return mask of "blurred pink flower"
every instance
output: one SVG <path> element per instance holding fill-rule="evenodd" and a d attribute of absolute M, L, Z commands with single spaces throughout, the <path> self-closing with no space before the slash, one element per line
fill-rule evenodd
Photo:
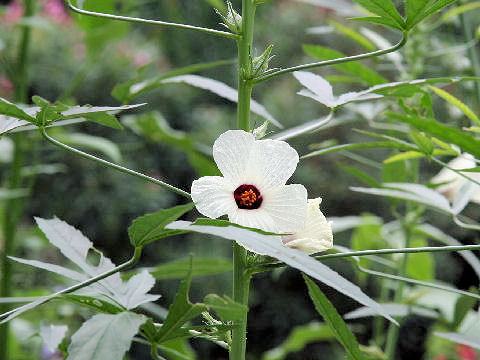
<path fill-rule="evenodd" d="M 477 354 L 475 350 L 471 347 L 467 345 L 461 344 L 459 344 L 456 348 L 457 353 L 459 356 L 461 360 L 476 360 L 477 358 Z"/>
<path fill-rule="evenodd" d="M 70 22 L 71 18 L 67 12 L 61 0 L 46 0 L 43 9 L 43 14 L 48 18 L 52 20 L 57 23 L 65 23 Z"/>
<path fill-rule="evenodd" d="M 14 89 L 14 85 L 12 81 L 6 76 L 5 75 L 1 75 L 0 78 L 0 95 L 3 97 L 8 97 L 11 95 L 12 95 Z"/>
<path fill-rule="evenodd" d="M 143 51 L 139 50 L 134 56 L 133 61 L 135 67 L 138 68 L 150 63 L 152 61 L 152 57 L 147 51 Z"/>
<path fill-rule="evenodd" d="M 23 15 L 23 8 L 19 1 L 15 0 L 14 0 L 7 6 L 7 10 L 1 18 L 3 22 L 10 23 L 14 23 L 21 19 Z"/>

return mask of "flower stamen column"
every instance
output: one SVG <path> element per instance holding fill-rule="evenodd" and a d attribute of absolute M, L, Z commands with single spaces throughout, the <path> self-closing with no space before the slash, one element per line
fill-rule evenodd
<path fill-rule="evenodd" d="M 238 96 L 237 119 L 237 127 L 242 130 L 246 131 L 250 131 L 250 102 L 252 90 L 252 86 L 250 82 L 251 62 L 251 52 L 253 41 L 254 20 L 256 5 L 254 0 L 242 0 L 242 29 L 241 38 L 237 41 L 238 49 Z M 233 300 L 248 306 L 249 289 L 251 276 L 246 267 L 247 257 L 247 250 L 234 242 L 233 249 Z M 230 351 L 230 360 L 245 360 L 246 350 L 247 312 L 232 331 L 232 343 Z"/>

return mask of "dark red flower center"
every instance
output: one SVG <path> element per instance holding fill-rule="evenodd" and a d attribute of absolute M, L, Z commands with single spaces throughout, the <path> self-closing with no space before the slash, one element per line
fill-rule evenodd
<path fill-rule="evenodd" d="M 248 209 L 250 210 L 259 208 L 263 200 L 260 192 L 254 185 L 246 184 L 241 184 L 234 192 L 234 198 L 239 209 Z"/>

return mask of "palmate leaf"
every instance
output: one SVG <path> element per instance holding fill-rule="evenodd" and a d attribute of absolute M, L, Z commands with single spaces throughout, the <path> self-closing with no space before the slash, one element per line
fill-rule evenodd
<path fill-rule="evenodd" d="M 267 255 L 278 259 L 320 281 L 366 306 L 372 307 L 377 313 L 396 323 L 383 309 L 380 305 L 363 293 L 359 287 L 353 284 L 325 265 L 304 253 L 298 250 L 285 247 L 277 236 L 267 235 L 260 230 L 241 227 L 226 221 L 210 220 L 205 219 L 200 225 L 185 221 L 177 221 L 168 225 L 167 228 L 179 230 L 191 231 L 218 236 L 226 239 L 235 241 L 242 246 L 258 253 Z"/>
<path fill-rule="evenodd" d="M 406 26 L 404 20 L 398 12 L 391 0 L 353 0 L 372 13 L 377 15 L 383 19 L 394 24 L 396 28 L 402 29 Z"/>
<path fill-rule="evenodd" d="M 309 294 L 313 302 L 318 313 L 322 316 L 333 332 L 338 341 L 342 344 L 349 355 L 350 358 L 357 360 L 362 360 L 366 359 L 359 349 L 359 345 L 355 337 L 338 313 L 336 309 L 313 281 L 304 275 L 304 279 L 307 285 Z"/>
<path fill-rule="evenodd" d="M 82 273 L 51 264 L 36 261 L 12 258 L 23 263 L 57 273 L 61 275 L 69 277 L 77 281 L 82 281 L 90 277 L 96 276 L 113 269 L 115 266 L 110 259 L 105 257 L 100 252 L 100 260 L 97 266 L 92 265 L 87 262 L 87 257 L 88 253 L 93 247 L 93 243 L 78 230 L 66 223 L 56 218 L 48 220 L 39 218 L 35 218 L 39 227 L 46 236 L 50 243 L 59 249 L 65 257 L 69 259 L 82 270 Z M 126 309 L 132 309 L 143 303 L 153 301 L 159 298 L 159 296 L 147 294 L 149 290 L 153 287 L 155 280 L 146 270 L 137 274 L 125 282 L 121 279 L 120 274 L 116 273 L 96 283 L 91 285 L 87 289 L 91 290 L 90 296 L 97 294 L 103 295 L 102 299 L 114 299 L 118 304 Z M 28 304 L 23 307 L 26 310 L 44 302 L 42 298 L 35 302 Z"/>
<path fill-rule="evenodd" d="M 458 0 L 407 0 L 406 6 L 407 14 L 406 29 L 409 30 L 411 29 L 424 19 L 432 15 L 442 9 L 452 4 Z"/>
<path fill-rule="evenodd" d="M 107 359 L 116 360 L 122 360 L 140 326 L 148 319 L 142 315 L 140 315 L 130 312 L 123 312 L 115 315 L 109 314 L 99 314 L 94 316 L 85 322 L 77 332 L 72 336 L 71 343 L 68 348 L 68 355 L 67 360 L 103 360 Z"/>

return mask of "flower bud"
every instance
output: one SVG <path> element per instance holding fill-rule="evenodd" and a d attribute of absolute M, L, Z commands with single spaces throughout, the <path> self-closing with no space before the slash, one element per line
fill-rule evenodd
<path fill-rule="evenodd" d="M 270 56 L 273 46 L 274 45 L 269 45 L 265 51 L 259 56 L 252 59 L 252 74 L 254 77 L 260 75 L 264 73 L 268 70 L 269 64 L 269 62 L 273 57 Z"/>
<path fill-rule="evenodd" d="M 259 140 L 265 137 L 267 130 L 269 122 L 267 119 L 263 124 L 253 130 L 253 134 L 256 140 Z"/>
<path fill-rule="evenodd" d="M 226 14 L 222 14 L 220 11 L 216 10 L 217 14 L 221 17 L 224 22 L 225 23 L 221 23 L 226 27 L 232 32 L 236 34 L 240 34 L 242 31 L 242 19 L 241 15 L 236 12 L 233 8 L 232 3 L 229 1 L 226 2 L 227 8 Z"/>

